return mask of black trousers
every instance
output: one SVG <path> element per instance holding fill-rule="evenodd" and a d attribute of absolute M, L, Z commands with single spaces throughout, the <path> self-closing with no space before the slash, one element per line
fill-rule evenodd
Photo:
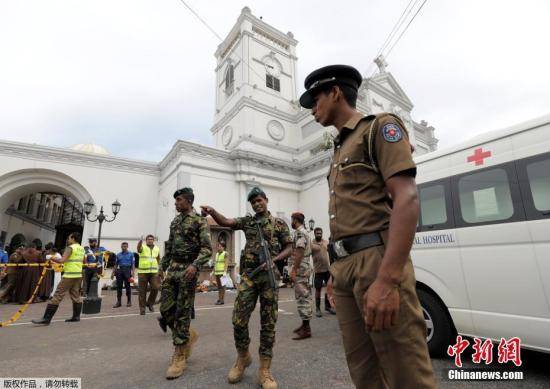
<path fill-rule="evenodd" d="M 118 267 L 115 273 L 117 292 L 117 300 L 120 302 L 122 295 L 123 284 L 126 290 L 126 295 L 129 302 L 131 299 L 131 287 L 129 279 L 131 278 L 131 267 Z"/>

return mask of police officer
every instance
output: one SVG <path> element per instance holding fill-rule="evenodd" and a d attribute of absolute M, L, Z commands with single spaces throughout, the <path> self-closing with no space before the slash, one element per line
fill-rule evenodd
<path fill-rule="evenodd" d="M 98 246 L 98 242 L 96 238 L 89 238 L 89 247 L 85 247 L 85 264 L 91 266 L 86 266 L 84 270 L 84 294 L 87 296 L 89 292 L 92 278 L 96 274 L 101 274 L 103 267 L 103 254 L 107 251 L 103 246 Z"/>
<path fill-rule="evenodd" d="M 241 280 L 233 311 L 234 338 L 238 356 L 228 375 L 228 382 L 233 384 L 238 382 L 242 379 L 245 368 L 251 364 L 251 356 L 248 350 L 250 341 L 248 326 L 250 316 L 255 308 L 258 296 L 260 300 L 260 308 L 261 326 L 259 351 L 260 357 L 259 382 L 263 389 L 277 389 L 277 384 L 270 372 L 273 345 L 275 340 L 275 327 L 278 310 L 278 289 L 276 285 L 273 290 L 269 284 L 268 275 L 266 271 L 259 272 L 252 278 L 248 276 L 249 272 L 260 266 L 259 257 L 261 242 L 256 222 L 260 223 L 262 233 L 272 257 L 273 262 L 284 259 L 290 255 L 292 250 L 292 240 L 289 229 L 284 220 L 272 216 L 268 209 L 268 200 L 265 192 L 258 187 L 254 187 L 249 193 L 247 199 L 255 212 L 255 216 L 249 215 L 242 217 L 229 219 L 224 216 L 209 206 L 201 206 L 204 213 L 211 215 L 220 226 L 244 231 L 246 239 L 244 252 L 241 258 Z"/>
<path fill-rule="evenodd" d="M 134 277 L 134 254 L 128 250 L 128 243 L 124 241 L 121 245 L 121 252 L 116 255 L 116 260 L 114 268 L 111 274 L 111 280 L 116 276 L 117 297 L 117 302 L 112 308 L 117 308 L 121 307 L 122 292 L 123 284 L 126 290 L 127 302 L 127 307 L 131 307 L 131 290 L 130 279 Z"/>
<path fill-rule="evenodd" d="M 166 252 L 161 262 L 161 275 L 166 272 L 161 291 L 161 304 L 160 308 L 161 316 L 159 323 L 164 332 L 168 325 L 172 331 L 173 342 L 175 349 L 172 361 L 166 373 L 166 379 L 173 379 L 182 375 L 194 344 L 198 338 L 198 334 L 190 327 L 191 313 L 194 303 L 195 289 L 199 271 L 204 264 L 208 262 L 212 254 L 210 235 L 206 219 L 197 214 L 193 208 L 194 194 L 191 188 L 187 187 L 174 192 L 176 210 L 180 213 L 171 222 L 169 238 L 166 244 Z"/>
<path fill-rule="evenodd" d="M 311 264 L 310 260 L 311 252 L 311 243 L 307 231 L 304 226 L 305 216 L 299 212 L 294 212 L 291 217 L 291 221 L 292 227 L 295 231 L 292 259 L 293 263 L 290 276 L 294 284 L 296 302 L 299 315 L 302 321 L 302 325 L 293 331 L 297 334 L 292 340 L 301 340 L 311 337 L 310 321 L 312 316 L 312 301 L 310 281 L 311 273 Z"/>
<path fill-rule="evenodd" d="M 417 191 L 415 181 L 416 169 L 405 127 L 398 117 L 387 113 L 365 116 L 356 110 L 357 93 L 363 77 L 355 68 L 344 65 L 334 65 L 321 68 L 308 75 L 305 81 L 306 90 L 300 98 L 300 105 L 309 109 L 317 122 L 324 126 L 335 126 L 339 133 L 334 142 L 334 154 L 328 176 L 329 192 L 329 214 L 332 252 L 336 259 L 331 268 L 332 279 L 328 288 L 335 302 L 350 374 L 356 388 L 434 388 L 436 384 L 426 342 L 426 326 L 416 293 L 414 273 L 410 253 L 419 213 Z"/>
<path fill-rule="evenodd" d="M 64 321 L 69 322 L 76 322 L 80 321 L 80 315 L 82 307 L 81 298 L 82 269 L 85 256 L 84 248 L 80 245 L 81 235 L 79 232 L 72 232 L 67 239 L 67 246 L 61 259 L 52 257 L 51 261 L 64 264 L 63 278 L 57 287 L 53 297 L 48 305 L 42 318 L 38 320 L 32 320 L 33 324 L 44 325 L 49 325 L 67 291 L 69 292 L 73 305 L 73 317 Z"/>

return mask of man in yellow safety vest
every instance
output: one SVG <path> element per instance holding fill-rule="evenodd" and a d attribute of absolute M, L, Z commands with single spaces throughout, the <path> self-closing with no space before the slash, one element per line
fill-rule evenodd
<path fill-rule="evenodd" d="M 153 243 L 155 239 L 153 235 L 147 235 L 145 246 L 141 240 L 138 242 L 137 249 L 139 256 L 138 277 L 139 301 L 140 314 L 145 316 L 145 308 L 148 307 L 149 311 L 154 312 L 153 306 L 155 302 L 160 285 L 160 280 L 158 272 L 160 257 L 160 248 Z M 147 290 L 148 284 L 150 287 L 150 292 L 147 300 Z"/>
<path fill-rule="evenodd" d="M 44 325 L 49 325 L 67 291 L 69 292 L 73 305 L 73 317 L 64 321 L 69 322 L 76 322 L 80 321 L 80 315 L 82 307 L 81 298 L 81 292 L 82 272 L 85 253 L 84 249 L 80 244 L 82 235 L 78 232 L 72 232 L 67 239 L 67 246 L 61 259 L 53 257 L 50 259 L 52 262 L 64 264 L 64 270 L 62 279 L 57 287 L 53 297 L 48 305 L 42 318 L 38 320 L 32 320 L 33 324 Z"/>
<path fill-rule="evenodd" d="M 228 264 L 228 256 L 225 250 L 225 242 L 221 241 L 218 244 L 216 256 L 215 255 L 214 273 L 216 280 L 218 291 L 218 299 L 215 304 L 218 305 L 224 305 L 225 287 L 222 283 L 222 278 L 224 275 L 227 276 Z"/>

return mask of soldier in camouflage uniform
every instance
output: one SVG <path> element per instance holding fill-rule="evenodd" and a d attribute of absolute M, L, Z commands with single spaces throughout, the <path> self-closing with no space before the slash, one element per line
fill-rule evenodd
<path fill-rule="evenodd" d="M 290 255 L 292 249 L 291 245 L 292 241 L 289 229 L 284 220 L 272 216 L 267 208 L 268 200 L 265 193 L 259 188 L 255 187 L 250 192 L 247 199 L 251 204 L 255 214 L 233 219 L 228 219 L 209 206 L 201 206 L 204 212 L 211 215 L 220 226 L 230 227 L 234 230 L 243 230 L 246 238 L 244 252 L 241 258 L 241 282 L 239 286 L 233 312 L 234 339 L 238 354 L 238 358 L 228 375 L 229 384 L 241 381 L 245 368 L 251 364 L 251 357 L 248 350 L 250 341 L 248 326 L 250 316 L 254 309 L 258 298 L 260 299 L 260 310 L 261 324 L 259 353 L 260 357 L 259 382 L 263 389 L 277 389 L 277 384 L 270 372 L 272 350 L 275 340 L 275 327 L 278 309 L 278 288 L 272 289 L 269 284 L 268 273 L 264 271 L 259 272 L 252 279 L 248 274 L 260 265 L 259 258 L 261 242 L 256 223 L 258 219 L 263 235 L 274 262 L 282 260 Z"/>
<path fill-rule="evenodd" d="M 161 303 L 160 307 L 161 317 L 158 321 L 164 332 L 167 326 L 171 328 L 175 350 L 173 358 L 166 374 L 166 379 L 173 379 L 182 375 L 186 365 L 186 360 L 190 357 L 192 347 L 199 337 L 195 330 L 190 329 L 191 311 L 194 304 L 195 288 L 200 268 L 211 258 L 212 250 L 209 230 L 206 219 L 197 214 L 193 207 L 194 195 L 191 188 L 183 188 L 174 193 L 176 209 L 179 213 L 171 223 L 169 238 L 166 244 L 166 252 L 160 264 L 161 274 L 164 278 L 161 291 Z"/>
<path fill-rule="evenodd" d="M 302 325 L 293 331 L 297 334 L 292 340 L 299 340 L 311 337 L 310 321 L 312 316 L 312 301 L 310 281 L 311 273 L 311 264 L 310 260 L 311 252 L 311 247 L 310 238 L 307 231 L 304 226 L 304 215 L 299 212 L 294 212 L 291 218 L 292 227 L 295 231 L 293 250 L 292 255 L 293 263 L 290 276 L 294 284 L 295 294 L 295 298 L 297 302 L 297 308 L 299 315 L 302 320 Z"/>

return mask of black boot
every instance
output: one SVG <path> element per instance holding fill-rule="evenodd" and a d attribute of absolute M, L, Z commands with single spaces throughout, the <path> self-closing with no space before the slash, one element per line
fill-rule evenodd
<path fill-rule="evenodd" d="M 42 318 L 38 320 L 32 320 L 32 323 L 39 325 L 49 325 L 52 319 L 58 308 L 58 305 L 50 304 L 48 304 L 46 308 L 45 312 Z"/>
<path fill-rule="evenodd" d="M 159 325 L 162 331 L 165 333 L 167 332 L 167 323 L 163 316 L 161 316 L 157 318 Z"/>
<path fill-rule="evenodd" d="M 80 315 L 82 307 L 82 303 L 73 303 L 73 315 L 70 319 L 66 319 L 65 322 L 79 322 L 80 320 Z"/>
<path fill-rule="evenodd" d="M 129 293 L 127 296 L 127 305 L 125 306 L 130 307 L 132 306 L 131 300 L 131 296 Z"/>
<path fill-rule="evenodd" d="M 115 305 L 114 304 L 113 308 L 118 308 L 122 306 L 121 302 L 122 292 L 117 291 L 117 301 Z"/>

